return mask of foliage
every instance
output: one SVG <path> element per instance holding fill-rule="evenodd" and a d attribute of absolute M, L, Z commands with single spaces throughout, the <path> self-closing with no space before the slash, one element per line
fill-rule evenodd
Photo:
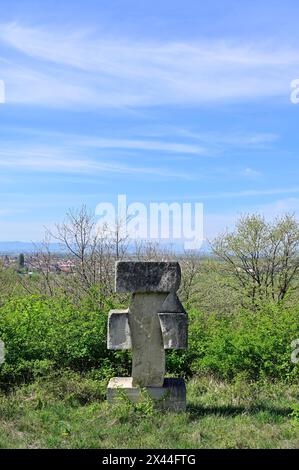
<path fill-rule="evenodd" d="M 286 307 L 274 305 L 268 305 L 254 313 L 244 310 L 235 315 L 225 316 L 220 316 L 216 314 L 206 315 L 196 311 L 189 312 L 190 325 L 189 330 L 189 347 L 187 351 L 179 352 L 171 351 L 168 355 L 168 370 L 173 373 L 184 373 L 190 376 L 211 372 L 222 378 L 231 379 L 239 373 L 244 373 L 248 378 L 255 379 L 262 377 L 277 378 L 290 381 L 299 377 L 299 366 L 291 362 L 291 343 L 294 339 L 299 337 L 299 307 Z"/>
<path fill-rule="evenodd" d="M 295 423 L 299 425 L 299 404 L 295 404 L 291 407 L 292 409 L 291 416 L 293 419 Z"/>
<path fill-rule="evenodd" d="M 121 394 L 118 403 L 112 407 L 105 400 L 108 377 L 130 375 L 131 355 L 130 351 L 108 351 L 106 345 L 108 310 L 129 305 L 127 295 L 113 295 L 113 261 L 123 254 L 126 240 L 120 240 L 118 226 L 112 245 L 104 238 L 93 238 L 94 222 L 83 208 L 78 214 L 70 213 L 66 223 L 58 227 L 58 239 L 66 245 L 76 261 L 74 270 L 71 274 L 55 273 L 51 268 L 54 260 L 46 245 L 36 258 L 41 268 L 31 276 L 26 276 L 26 268 L 19 270 L 7 268 L 0 262 L 0 338 L 5 344 L 5 362 L 0 367 L 0 448 L 22 447 L 95 448 L 212 448 L 263 448 L 298 447 L 299 397 L 298 393 L 299 365 L 291 362 L 292 344 L 299 336 L 298 255 L 298 223 L 289 215 L 269 225 L 261 216 L 248 216 L 241 219 L 234 233 L 224 235 L 216 240 L 213 248 L 220 259 L 193 254 L 180 258 L 183 276 L 180 295 L 189 316 L 189 348 L 185 351 L 167 351 L 167 374 L 187 377 L 188 411 L 179 415 L 159 412 L 145 390 L 140 403 L 134 404 Z M 154 246 L 136 250 L 137 259 L 169 259 Z"/>
<path fill-rule="evenodd" d="M 78 307 L 74 306 L 67 298 L 61 297 L 48 299 L 35 296 L 26 296 L 28 297 L 11 299 L 0 309 L 0 337 L 4 341 L 6 349 L 6 360 L 0 370 L 0 376 L 2 385 L 8 384 L 12 382 L 20 382 L 34 379 L 35 374 L 39 373 L 40 369 L 49 369 L 65 367 L 69 367 L 75 370 L 89 370 L 100 367 L 103 375 L 124 369 L 128 361 L 126 356 L 118 354 L 115 356 L 106 349 L 106 331 L 107 317 L 106 312 L 92 310 L 87 302 Z"/>
<path fill-rule="evenodd" d="M 233 277 L 237 282 L 238 288 L 244 295 L 244 303 L 255 309 L 261 302 L 279 302 L 286 298 L 290 293 L 298 289 L 299 259 L 298 255 L 299 241 L 299 224 L 294 216 L 286 215 L 270 223 L 265 221 L 264 217 L 258 214 L 254 214 L 241 217 L 233 232 L 222 234 L 214 240 L 213 247 L 214 252 L 222 261 L 226 270 L 226 277 Z"/>
<path fill-rule="evenodd" d="M 18 264 L 18 269 L 21 270 L 24 268 L 25 264 L 25 258 L 23 253 L 21 253 L 20 255 L 19 253 L 18 259 L 17 266 Z"/>
<path fill-rule="evenodd" d="M 6 344 L 6 361 L 0 368 L 0 380 L 3 388 L 10 384 L 30 381 L 50 371 L 66 367 L 76 371 L 96 371 L 102 378 L 118 375 L 130 375 L 130 352 L 108 351 L 106 345 L 107 311 L 113 306 L 109 300 L 105 310 L 94 310 L 94 304 L 88 297 L 78 307 L 64 297 L 43 298 L 36 296 L 10 299 L 0 309 L 0 337 Z M 190 376 L 208 373 L 213 373 L 222 378 L 231 379 L 240 373 L 245 374 L 247 378 L 256 380 L 263 376 L 288 381 L 294 380 L 299 377 L 299 366 L 291 362 L 291 344 L 294 339 L 299 338 L 299 306 L 288 307 L 274 304 L 267 305 L 255 312 L 243 310 L 231 315 L 207 314 L 194 310 L 189 311 L 189 348 L 185 351 L 169 351 L 167 355 L 167 371 L 174 376 Z"/>

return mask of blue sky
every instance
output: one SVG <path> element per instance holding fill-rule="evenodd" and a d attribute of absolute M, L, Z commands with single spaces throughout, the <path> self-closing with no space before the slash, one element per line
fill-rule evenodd
<path fill-rule="evenodd" d="M 0 240 L 38 241 L 42 238 L 43 228 L 63 219 L 66 210 L 85 204 L 92 210 L 102 201 L 115 202 L 118 194 L 126 194 L 129 202 L 203 202 L 205 236 L 210 238 L 233 224 L 241 213 L 258 211 L 270 218 L 285 212 L 297 212 L 299 208 L 299 189 L 298 174 L 299 106 L 290 102 L 291 81 L 299 77 L 298 23 L 299 5 L 297 1 L 195 1 L 118 0 L 28 1 L 0 0 L 0 78 L 6 85 L 6 102 L 0 106 Z"/>

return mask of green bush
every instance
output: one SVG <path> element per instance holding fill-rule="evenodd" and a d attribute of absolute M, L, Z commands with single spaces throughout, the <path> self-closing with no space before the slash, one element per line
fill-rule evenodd
<path fill-rule="evenodd" d="M 130 352 L 108 351 L 106 345 L 107 312 L 111 305 L 105 311 L 95 310 L 86 302 L 77 307 L 67 299 L 62 297 L 48 299 L 35 296 L 11 299 L 0 308 L 0 337 L 6 344 L 6 361 L 0 368 L 0 381 L 3 388 L 15 383 L 28 382 L 57 370 L 66 368 L 81 372 L 90 372 L 96 380 L 118 375 L 130 375 L 131 362 Z M 231 315 L 209 315 L 193 310 L 189 313 L 189 346 L 187 351 L 168 351 L 167 356 L 167 373 L 176 376 L 190 376 L 211 373 L 223 379 L 231 379 L 237 376 L 247 377 L 254 380 L 266 377 L 291 381 L 299 378 L 299 365 L 291 363 L 291 342 L 299 336 L 299 306 L 287 307 L 277 306 L 264 306 L 255 313 L 244 311 Z"/>
<path fill-rule="evenodd" d="M 55 368 L 70 368 L 80 371 L 90 370 L 96 368 L 101 369 L 103 375 L 113 374 L 114 370 L 125 368 L 128 361 L 128 356 L 119 354 L 115 357 L 106 347 L 106 334 L 107 316 L 106 312 L 89 310 L 85 305 L 77 308 L 65 298 L 55 298 L 47 299 L 34 296 L 30 296 L 20 299 L 13 299 L 7 302 L 0 310 L 0 338 L 4 341 L 6 350 L 5 361 L 0 370 L 0 380 L 2 385 L 12 382 L 19 382 L 31 380 L 43 371 Z"/>
<path fill-rule="evenodd" d="M 295 424 L 298 425 L 299 425 L 299 406 L 298 404 L 294 404 L 291 408 L 292 408 L 292 411 L 290 416 L 293 418 Z"/>
<path fill-rule="evenodd" d="M 216 374 L 219 378 L 230 379 L 239 374 L 245 374 L 250 379 L 258 379 L 264 377 L 286 380 L 291 380 L 299 377 L 299 365 L 291 363 L 291 343 L 294 339 L 299 338 L 299 306 L 285 308 L 287 307 L 277 306 L 265 306 L 255 313 L 243 311 L 231 316 L 204 315 L 193 310 L 189 315 L 189 349 L 185 352 L 171 352 L 168 356 L 168 362 L 169 370 L 173 372 L 177 371 L 181 372 L 185 371 L 189 375 L 198 375 L 206 372 Z"/>

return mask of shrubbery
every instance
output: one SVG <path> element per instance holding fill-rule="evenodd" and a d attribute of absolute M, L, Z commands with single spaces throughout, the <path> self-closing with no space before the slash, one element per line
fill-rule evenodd
<path fill-rule="evenodd" d="M 127 358 L 128 354 L 114 354 L 106 349 L 106 332 L 107 316 L 106 312 L 90 310 L 88 305 L 75 306 L 65 298 L 41 298 L 34 296 L 29 296 L 21 299 L 13 299 L 7 302 L 0 310 L 0 336 L 6 347 L 6 361 L 1 367 L 0 377 L 2 385 L 10 383 L 28 381 L 50 370 L 60 368 L 70 368 L 80 371 L 85 371 L 97 368 L 101 369 L 102 375 L 113 374 L 116 370 L 121 372 L 128 362 Z"/>
<path fill-rule="evenodd" d="M 100 378 L 110 377 L 117 374 L 130 375 L 130 352 L 109 352 L 106 347 L 106 335 L 107 313 L 111 305 L 102 311 L 92 309 L 87 302 L 75 307 L 67 298 L 59 297 L 50 299 L 33 296 L 18 299 L 12 299 L 0 308 L 0 337 L 6 344 L 6 362 L 0 367 L 0 380 L 3 388 L 15 383 L 30 381 L 39 376 L 46 375 L 49 371 L 66 368 L 84 372 L 90 371 Z M 292 381 L 299 377 L 299 366 L 291 362 L 291 342 L 299 336 L 299 306 L 285 307 L 277 306 L 265 306 L 254 313 L 245 311 L 232 315 L 220 316 L 215 314 L 207 315 L 194 310 L 189 313 L 189 347 L 187 351 L 171 351 L 167 353 L 167 371 L 174 375 L 198 375 L 211 372 L 221 378 L 230 379 L 241 373 L 248 379 L 257 379 L 265 377 Z"/>
<path fill-rule="evenodd" d="M 249 379 L 257 379 L 265 377 L 276 379 L 291 380 L 299 377 L 299 366 L 291 362 L 291 343 L 294 339 L 299 337 L 299 306 L 289 307 L 275 305 L 263 307 L 254 313 L 244 310 L 232 316 L 204 315 L 195 311 L 189 313 L 190 322 L 189 341 L 189 348 L 187 352 L 171 352 L 168 357 L 170 368 L 175 372 L 177 368 L 181 371 L 187 370 L 190 375 L 194 375 L 209 372 L 216 374 L 219 378 L 231 379 L 240 373 Z"/>

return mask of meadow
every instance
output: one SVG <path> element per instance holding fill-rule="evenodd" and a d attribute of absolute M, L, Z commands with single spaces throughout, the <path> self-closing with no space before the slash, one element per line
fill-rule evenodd
<path fill-rule="evenodd" d="M 71 274 L 47 273 L 38 270 L 33 276 L 24 275 L 24 265 L 13 268 L 0 268 L 0 338 L 4 341 L 6 350 L 5 361 L 0 367 L 0 448 L 299 448 L 299 366 L 291 357 L 294 352 L 293 341 L 299 338 L 299 306 L 297 276 L 293 277 L 285 295 L 281 298 L 281 288 L 285 282 L 285 275 L 280 284 L 282 268 L 276 272 L 268 291 L 263 290 L 262 278 L 266 260 L 261 256 L 259 284 L 253 284 L 251 270 L 243 289 L 220 257 L 180 256 L 183 276 L 180 294 L 189 317 L 189 343 L 187 351 L 167 351 L 167 376 L 184 377 L 187 383 L 187 412 L 178 414 L 156 411 L 154 402 L 145 396 L 142 402 L 134 405 L 121 396 L 115 406 L 107 405 L 106 390 L 109 377 L 130 375 L 131 359 L 129 351 L 109 351 L 106 346 L 107 318 L 110 309 L 127 306 L 128 297 L 114 294 L 112 285 L 113 267 L 109 276 L 96 281 L 90 277 L 90 285 L 85 284 L 90 260 L 87 255 L 83 279 L 80 264 L 77 271 Z M 104 259 L 112 267 L 116 258 Z M 166 254 L 155 252 L 158 259 Z"/>

